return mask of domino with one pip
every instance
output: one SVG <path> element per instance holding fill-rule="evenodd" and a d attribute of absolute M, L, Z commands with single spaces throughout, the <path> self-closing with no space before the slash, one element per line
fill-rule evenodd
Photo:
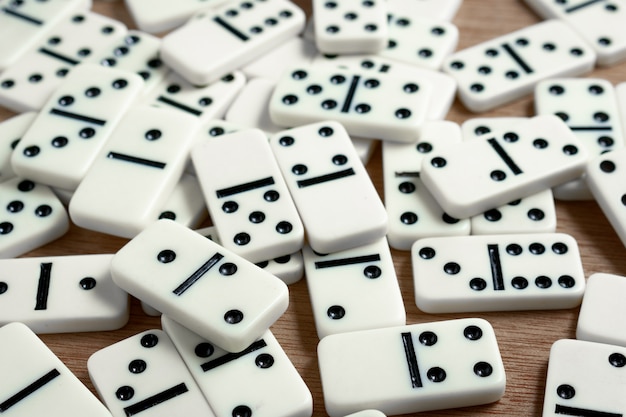
<path fill-rule="evenodd" d="M 156 220 L 160 212 L 182 176 L 199 122 L 196 117 L 170 110 L 143 106 L 137 106 L 127 112 L 112 133 L 73 195 L 69 205 L 69 212 L 73 222 L 81 227 L 118 236 L 131 238 Z"/>
<path fill-rule="evenodd" d="M 24 323 L 14 322 L 0 328 L 0 371 L 3 376 L 0 380 L 0 414 L 20 417 L 27 417 L 41 415 L 67 415 L 99 417 L 111 417 L 111 413 L 49 348 Z"/>
<path fill-rule="evenodd" d="M 626 373 L 626 348 L 612 345 L 569 339 L 561 339 L 552 344 L 549 356 L 542 417 L 561 416 L 592 416 L 615 417 L 623 416 L 626 412 L 626 403 L 621 393 L 626 387 L 624 374 Z"/>
<path fill-rule="evenodd" d="M 110 264 L 113 255 L 74 255 L 0 260 L 0 323 L 4 324 L 14 321 L 22 322 L 36 333 L 56 333 L 102 331 L 119 329 L 127 323 L 129 318 L 129 299 L 128 294 L 115 285 L 111 279 Z"/>
<path fill-rule="evenodd" d="M 398 326 L 406 324 L 406 316 L 404 306 L 387 239 L 383 238 L 373 243 L 351 249 L 330 254 L 319 254 L 307 246 L 302 250 L 307 284 L 318 336 L 321 339 L 331 334 L 385 327 Z"/>

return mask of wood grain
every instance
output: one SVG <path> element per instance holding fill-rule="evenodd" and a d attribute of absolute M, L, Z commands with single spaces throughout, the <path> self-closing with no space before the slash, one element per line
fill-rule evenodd
<path fill-rule="evenodd" d="M 554 341 L 563 338 L 574 338 L 578 309 L 571 310 L 491 313 L 473 315 L 489 320 L 495 328 L 507 373 L 507 390 L 502 400 L 488 405 L 418 414 L 422 416 L 541 416 L 545 377 L 549 348 Z M 558 231 L 572 234 L 579 242 L 586 276 L 598 271 L 626 275 L 626 259 L 623 246 L 594 201 L 582 202 L 557 202 Z M 317 337 L 314 326 L 306 284 L 303 280 L 290 287 L 290 307 L 272 329 L 313 393 L 314 401 L 314 416 L 325 416 L 316 356 Z M 517 0 L 465 0 L 454 22 L 461 31 L 458 50 L 537 22 L 541 20 L 522 2 Z M 87 374 L 86 359 L 97 350 L 146 329 L 160 327 L 159 319 L 144 315 L 137 300 L 133 300 L 130 322 L 119 331 L 71 334 L 41 335 L 43 339 L 77 375 L 83 382 L 93 390 Z M 127 240 L 92 232 L 72 226 L 68 234 L 55 242 L 31 252 L 27 256 L 61 255 L 116 252 Z M 411 267 L 409 252 L 393 251 L 395 265 L 404 298 L 408 324 L 464 317 L 469 315 L 463 314 L 429 315 L 418 311 L 414 302 Z M 533 116 L 532 97 L 527 97 L 481 116 Z M 95 0 L 94 10 L 123 21 L 131 29 L 134 25 L 122 2 L 104 2 Z M 587 76 L 606 78 L 615 84 L 626 79 L 626 63 L 607 68 L 597 69 Z M 367 168 L 382 197 L 381 152 L 379 146 Z M 456 101 L 447 118 L 459 123 L 474 116 Z M 309 0 L 295 0 L 301 5 L 310 13 Z M 0 109 L 0 121 L 8 118 L 12 113 Z"/>

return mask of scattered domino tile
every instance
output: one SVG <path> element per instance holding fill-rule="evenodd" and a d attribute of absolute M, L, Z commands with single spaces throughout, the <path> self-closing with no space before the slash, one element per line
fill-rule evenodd
<path fill-rule="evenodd" d="M 624 140 L 615 91 L 613 86 L 609 81 L 596 78 L 559 78 L 542 81 L 535 86 L 535 108 L 537 114 L 553 114 L 561 118 L 581 141 L 591 155 L 598 155 L 624 146 Z M 587 187 L 584 178 L 580 178 L 554 188 L 554 194 L 556 198 L 570 200 L 594 199 Z"/>
<path fill-rule="evenodd" d="M 588 164 L 586 172 L 586 181 L 597 203 L 601 209 L 622 242 L 626 247 L 626 190 L 623 183 L 626 179 L 626 172 L 624 168 L 626 165 L 626 148 L 622 148 L 617 150 L 601 155 L 592 159 Z"/>
<path fill-rule="evenodd" d="M 471 217 L 471 233 L 475 235 L 497 234 L 534 233 L 544 232 L 548 233 L 555 232 L 557 224 L 556 209 L 552 190 L 548 188 L 544 190 L 521 199 L 514 200 L 505 205 L 493 208 L 478 215 Z M 489 137 L 502 134 L 515 129 L 515 125 L 528 120 L 522 117 L 496 117 L 494 118 L 474 118 L 466 120 L 461 127 L 464 140 L 470 140 L 482 137 Z"/>
<path fill-rule="evenodd" d="M 592 70 L 596 57 L 595 51 L 566 24 L 557 20 L 548 20 L 519 30 L 454 53 L 445 60 L 442 69 L 457 80 L 459 98 L 468 109 L 474 112 L 486 111 L 519 98 L 531 92 L 536 82 L 548 78 L 580 75 Z"/>
<path fill-rule="evenodd" d="M 182 25 L 197 12 L 203 9 L 211 7 L 216 7 L 226 2 L 228 0 L 178 0 L 174 2 L 170 0 L 124 0 L 125 5 L 131 15 L 133 20 L 140 30 L 150 33 L 155 33 L 164 32 L 173 29 Z"/>
<path fill-rule="evenodd" d="M 441 72 L 416 67 L 406 63 L 396 62 L 392 60 L 378 56 L 344 55 L 318 55 L 314 61 L 314 64 L 322 63 L 333 64 L 338 66 L 363 70 L 369 70 L 390 75 L 390 76 L 407 77 L 419 84 L 425 82 L 431 84 L 432 88 L 436 93 L 431 95 L 426 115 L 426 119 L 431 120 L 437 120 L 445 118 L 454 100 L 457 86 L 455 80 L 448 75 Z"/>
<path fill-rule="evenodd" d="M 552 345 L 549 357 L 542 416 L 546 417 L 567 415 L 572 416 L 595 416 L 614 417 L 623 416 L 626 411 L 626 405 L 621 394 L 626 387 L 624 375 L 626 371 L 626 348 L 611 345 L 578 340 L 563 339 L 557 341 Z"/>
<path fill-rule="evenodd" d="M 113 283 L 110 273 L 110 263 L 113 255 L 77 255 L 49 257 L 10 259 L 0 260 L 0 325 L 19 320 L 36 333 L 59 333 L 114 330 L 123 327 L 129 319 L 129 302 L 128 295 Z"/>
<path fill-rule="evenodd" d="M 281 132 L 270 138 L 270 144 L 305 228 L 309 245 L 318 253 L 331 253 L 364 245 L 378 240 L 386 234 L 387 226 L 387 215 L 383 204 L 362 163 L 357 156 L 346 131 L 339 122 L 330 121 L 301 126 Z"/>
<path fill-rule="evenodd" d="M 14 150 L 17 146 L 23 135 L 31 125 L 37 116 L 37 112 L 28 112 L 19 114 L 0 122 L 0 183 L 16 176 L 10 161 Z"/>
<path fill-rule="evenodd" d="M 117 252 L 112 261 L 112 274 L 114 282 L 132 295 L 230 352 L 241 351 L 262 335 L 285 311 L 289 303 L 287 286 L 279 279 L 219 245 L 191 230 L 170 220 L 162 219 L 149 226 Z M 236 302 L 232 302 L 233 294 L 237 294 Z M 145 260 L 138 264 L 137 259 Z"/>
<path fill-rule="evenodd" d="M 389 29 L 389 41 L 387 47 L 379 55 L 383 57 L 434 70 L 439 70 L 447 56 L 454 52 L 457 46 L 459 35 L 457 27 L 450 22 L 425 19 L 419 14 L 407 14 L 404 9 L 394 9 L 390 8 L 388 21 Z"/>
<path fill-rule="evenodd" d="M 205 86 L 194 86 L 172 70 L 159 85 L 152 89 L 143 103 L 152 106 L 175 110 L 198 117 L 202 122 L 223 117 L 232 102 L 246 83 L 245 75 L 238 71 L 225 75 L 219 79 Z"/>
<path fill-rule="evenodd" d="M 299 34 L 304 27 L 305 13 L 295 4 L 286 0 L 259 0 L 245 1 L 237 0 L 214 10 L 205 10 L 196 14 L 183 26 L 165 36 L 162 43 L 161 57 L 165 63 L 191 83 L 198 85 L 205 85 L 252 61 Z M 211 39 L 211 43 L 197 43 L 197 39 Z"/>
<path fill-rule="evenodd" d="M 412 15 L 421 16 L 425 18 L 451 21 L 453 19 L 462 3 L 462 0 L 387 0 L 388 7 L 393 10 L 404 10 Z"/>
<path fill-rule="evenodd" d="M 432 84 L 425 80 L 417 80 L 404 74 L 395 77 L 384 73 L 373 75 L 367 71 L 338 68 L 325 65 L 312 65 L 307 67 L 294 68 L 286 72 L 276 86 L 270 102 L 270 116 L 273 122 L 282 126 L 298 126 L 330 119 L 340 122 L 350 134 L 362 137 L 404 142 L 414 142 L 419 136 L 420 128 L 426 117 L 433 90 Z"/>
<path fill-rule="evenodd" d="M 452 216 L 462 218 L 473 216 L 570 180 L 582 176 L 588 157 L 588 153 L 580 141 L 558 117 L 551 115 L 533 117 L 515 126 L 509 131 L 480 139 L 465 141 L 455 147 L 447 148 L 423 161 L 421 173 L 421 179 L 443 209 Z"/>
<path fill-rule="evenodd" d="M 470 220 L 454 218 L 446 213 L 434 199 L 420 179 L 420 169 L 423 159 L 441 147 L 452 146 L 461 142 L 461 132 L 457 123 L 449 121 L 431 121 L 424 124 L 420 140 L 416 143 L 394 143 L 387 141 L 382 144 L 384 191 L 385 205 L 389 219 L 387 236 L 391 247 L 401 250 L 410 250 L 413 243 L 422 237 L 453 235 L 468 235 L 470 231 Z"/>
<path fill-rule="evenodd" d="M 504 393 L 506 377 L 494 331 L 486 320 L 469 318 L 329 335 L 319 343 L 317 351 L 326 412 L 332 417 L 338 417 L 361 410 L 374 408 L 388 415 L 392 415 L 482 404 L 498 401 Z"/>
<path fill-rule="evenodd" d="M 623 297 L 626 292 L 626 278 L 618 275 L 602 273 L 595 273 L 588 278 L 587 285 L 577 322 L 576 339 L 622 346 L 626 346 L 626 329 L 622 319 L 624 311 Z"/>
<path fill-rule="evenodd" d="M 7 258 L 16 257 L 50 242 L 64 235 L 69 230 L 69 220 L 66 210 L 50 188 L 19 177 L 15 177 L 0 183 L 0 207 L 4 207 L 0 220 L 0 258 Z"/>
<path fill-rule="evenodd" d="M 0 74 L 0 105 L 17 112 L 39 110 L 46 103 L 50 96 L 62 82 L 64 77 L 76 66 L 85 61 L 90 56 L 107 47 L 113 39 L 127 32 L 126 26 L 121 22 L 99 14 L 87 11 L 80 13 L 72 13 L 59 22 L 45 34 L 44 38 L 39 41 L 36 47 L 24 54 L 12 65 Z"/>
<path fill-rule="evenodd" d="M 361 53 L 377 53 L 386 47 L 388 39 L 387 8 L 387 1 L 379 0 L 366 1 L 360 0 L 342 0 L 338 1 L 318 0 L 312 0 L 312 14 L 314 22 L 315 43 L 319 52 L 332 54 Z"/>
<path fill-rule="evenodd" d="M 90 378 L 99 395 L 114 417 L 127 417 L 139 414 L 160 417 L 176 415 L 183 411 L 185 416 L 196 417 L 214 417 L 215 415 L 167 334 L 161 330 L 153 329 L 134 335 L 97 351 L 88 358 L 87 366 Z"/>
<path fill-rule="evenodd" d="M 218 416 L 296 417 L 310 417 L 312 413 L 312 396 L 308 388 L 273 334 L 268 330 L 257 340 L 240 352 L 230 353 L 221 349 L 206 339 L 192 332 L 163 314 L 161 318 L 163 328 L 170 337 L 211 407 Z"/>
<path fill-rule="evenodd" d="M 565 22 L 573 28 L 587 43 L 593 47 L 597 55 L 597 64 L 603 66 L 610 66 L 626 59 L 626 37 L 623 30 L 623 25 L 626 18 L 626 10 L 621 2 L 609 1 L 571 0 L 567 1 L 541 0 L 524 0 L 528 5 L 540 15 L 546 19 L 557 18 Z"/>
<path fill-rule="evenodd" d="M 0 380 L 0 413 L 12 416 L 24 417 L 42 415 L 66 415 L 100 417 L 111 417 L 111 413 L 105 407 L 53 352 L 23 323 L 14 322 L 0 328 L 0 371 L 3 376 Z"/>
<path fill-rule="evenodd" d="M 125 71 L 91 64 L 82 64 L 65 77 L 61 85 L 55 90 L 17 146 L 11 160 L 14 171 L 19 175 L 47 185 L 73 191 L 83 179 L 114 130 L 143 88 L 144 84 L 140 77 Z"/>
<path fill-rule="evenodd" d="M 199 121 L 195 117 L 167 109 L 139 106 L 133 108 L 126 113 L 113 132 L 76 190 L 70 202 L 69 212 L 73 222 L 80 227 L 127 238 L 131 238 L 157 219 L 165 203 L 175 188 L 183 172 Z"/>
<path fill-rule="evenodd" d="M 258 262 L 295 252 L 301 249 L 304 243 L 304 228 L 279 167 L 274 157 L 266 135 L 258 129 L 248 129 L 197 143 L 191 150 L 191 156 L 199 182 L 213 222 L 216 227 L 222 246 L 252 262 Z"/>
<path fill-rule="evenodd" d="M 16 61 L 31 47 L 44 36 L 46 32 L 67 15 L 73 12 L 90 7 L 91 1 L 87 0 L 53 1 L 39 1 L 35 0 L 17 1 L 3 0 L 0 4 L 0 71 L 5 69 Z"/>
<path fill-rule="evenodd" d="M 318 336 L 321 339 L 331 334 L 385 327 L 399 326 L 406 324 L 406 314 L 387 239 L 383 238 L 374 243 L 331 254 L 317 254 L 308 246 L 302 249 L 308 289 Z"/>
<path fill-rule="evenodd" d="M 577 243 L 573 237 L 565 234 L 526 234 L 482 236 L 438 237 L 420 239 L 413 245 L 411 258 L 413 267 L 414 289 L 417 307 L 425 313 L 531 310 L 572 308 L 580 305 L 585 288 L 585 277 Z"/>

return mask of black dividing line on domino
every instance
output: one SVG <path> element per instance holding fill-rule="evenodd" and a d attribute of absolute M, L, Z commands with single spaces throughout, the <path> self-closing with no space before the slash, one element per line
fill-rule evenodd
<path fill-rule="evenodd" d="M 255 351 L 267 346 L 266 342 L 262 338 L 252 344 L 244 350 L 240 352 L 232 353 L 228 353 L 216 359 L 206 362 L 201 365 L 201 369 L 205 372 L 209 371 L 227 363 L 228 363 L 248 354 Z"/>
<path fill-rule="evenodd" d="M 185 383 L 182 383 L 156 394 L 123 409 L 127 417 L 129 417 L 151 408 L 185 393 L 189 391 Z"/>
<path fill-rule="evenodd" d="M 146 166 L 161 169 L 165 169 L 166 163 L 141 158 L 115 152 L 109 152 L 106 158 L 114 159 Z"/>
<path fill-rule="evenodd" d="M 381 260 L 380 255 L 376 254 L 372 255 L 367 255 L 347 258 L 315 262 L 315 268 L 318 269 L 330 268 L 357 264 L 364 263 L 376 262 Z"/>
<path fill-rule="evenodd" d="M 416 355 L 411 333 L 410 332 L 406 332 L 401 334 L 406 359 L 411 380 L 412 388 L 419 388 L 423 387 L 423 385 L 419 371 L 419 367 Z"/>
<path fill-rule="evenodd" d="M 594 410 L 565 406 L 557 404 L 555 408 L 555 413 L 559 415 L 564 415 L 582 417 L 622 417 L 624 414 L 598 411 Z"/>
<path fill-rule="evenodd" d="M 231 25 L 220 17 L 219 16 L 213 18 L 214 22 L 215 22 L 229 32 L 244 42 L 249 40 L 249 37 L 239 30 Z"/>
<path fill-rule="evenodd" d="M 38 52 L 48 56 L 64 62 L 71 65 L 76 65 L 80 63 L 80 61 L 74 59 L 55 52 L 49 49 L 43 47 L 38 49 Z"/>
<path fill-rule="evenodd" d="M 267 177 L 258 180 L 249 182 L 234 186 L 218 190 L 216 192 L 218 198 L 222 198 L 257 189 L 263 188 L 275 184 L 273 177 Z"/>
<path fill-rule="evenodd" d="M 4 412 L 38 390 L 43 387 L 57 377 L 60 376 L 60 371 L 54 369 L 49 372 L 24 388 L 0 404 L 0 413 Z"/>
<path fill-rule="evenodd" d="M 489 260 L 491 269 L 493 286 L 495 291 L 499 291 L 505 289 L 501 262 L 498 245 L 496 244 L 488 244 L 488 250 Z"/>
<path fill-rule="evenodd" d="M 52 263 L 40 263 L 40 273 L 37 290 L 35 310 L 46 310 L 50 284 L 51 277 Z"/>
<path fill-rule="evenodd" d="M 42 20 L 34 18 L 10 9 L 5 7 L 4 7 L 0 10 L 6 14 L 12 16 L 27 22 L 32 23 L 39 26 L 43 24 L 44 23 Z"/>
<path fill-rule="evenodd" d="M 573 131 L 611 131 L 613 130 L 611 126 L 567 126 Z"/>
<path fill-rule="evenodd" d="M 492 138 L 487 141 L 490 145 L 514 174 L 517 175 L 522 174 L 523 172 L 502 146 L 499 144 L 495 138 Z"/>
<path fill-rule="evenodd" d="M 62 110 L 54 108 L 50 110 L 50 114 L 56 115 L 62 117 L 82 121 L 87 123 L 94 124 L 99 126 L 103 126 L 106 124 L 106 120 L 99 119 L 86 116 L 75 113 L 69 112 Z"/>
<path fill-rule="evenodd" d="M 341 110 L 342 113 L 348 113 L 350 110 L 351 105 L 356 91 L 356 89 L 360 80 L 360 76 L 357 75 L 353 77 L 345 99 L 343 106 Z"/>
<path fill-rule="evenodd" d="M 224 257 L 224 256 L 219 253 L 216 253 L 208 260 L 194 272 L 172 292 L 178 296 L 183 294 L 186 291 L 200 279 Z"/>
<path fill-rule="evenodd" d="M 530 74 L 534 72 L 532 68 L 523 60 L 521 56 L 517 54 L 517 53 L 509 44 L 505 43 L 501 46 L 513 60 L 522 68 L 525 73 Z"/>
<path fill-rule="evenodd" d="M 350 168 L 348 169 L 329 174 L 319 176 L 311 178 L 305 180 L 301 180 L 297 181 L 298 188 L 303 188 L 335 180 L 343 178 L 350 176 L 355 175 L 354 169 Z"/>
<path fill-rule="evenodd" d="M 168 105 L 196 116 L 200 116 L 203 112 L 194 108 L 170 99 L 164 96 L 159 96 L 156 100 L 160 102 Z"/>
<path fill-rule="evenodd" d="M 397 172 L 394 172 L 395 177 L 406 178 L 420 178 L 420 172 L 414 171 L 399 171 L 401 172 L 395 171 Z"/>
<path fill-rule="evenodd" d="M 565 9 L 565 13 L 571 13 L 595 4 L 602 3 L 606 1 L 607 0 L 590 0 L 588 1 Z"/>

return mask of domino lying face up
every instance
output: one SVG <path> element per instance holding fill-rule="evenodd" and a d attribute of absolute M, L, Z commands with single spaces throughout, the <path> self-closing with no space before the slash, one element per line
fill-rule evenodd
<path fill-rule="evenodd" d="M 203 236 L 170 220 L 163 219 L 154 223 L 133 239 L 116 254 L 112 262 L 112 275 L 115 283 L 136 297 L 229 352 L 238 352 L 246 348 L 262 335 L 286 310 L 288 303 L 288 288 L 281 280 Z"/>

